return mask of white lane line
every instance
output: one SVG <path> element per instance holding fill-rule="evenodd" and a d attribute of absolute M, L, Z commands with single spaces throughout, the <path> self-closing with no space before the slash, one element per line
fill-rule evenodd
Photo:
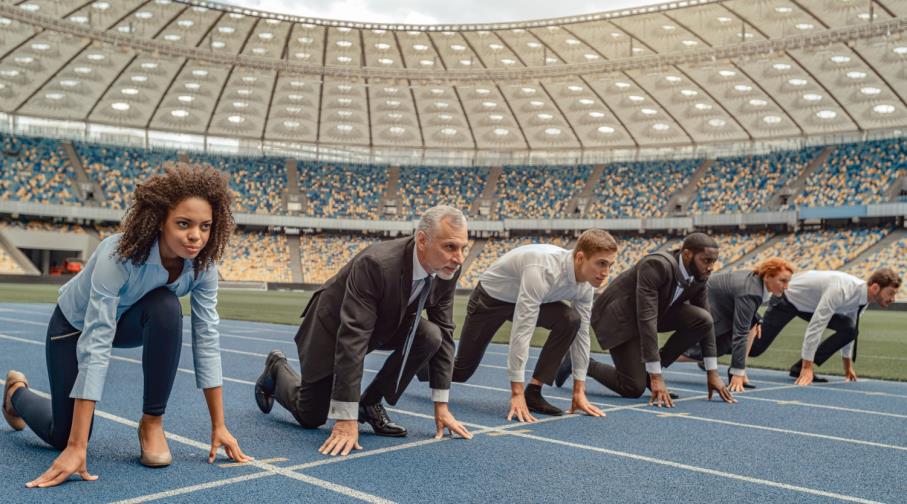
<path fill-rule="evenodd" d="M 856 413 L 907 419 L 907 415 L 897 414 L 870 410 L 823 405 L 808 402 L 796 401 L 787 404 L 799 406 L 828 409 Z M 744 397 L 748 399 L 777 403 L 779 400 L 752 397 L 745 395 L 761 391 L 767 391 L 801 387 L 797 385 L 789 385 L 787 386 L 756 389 L 745 394 L 736 394 L 735 397 Z M 46 344 L 33 340 L 4 334 L 0 334 L 0 338 L 41 346 Z M 506 389 L 466 383 L 456 383 L 459 385 L 474 388 L 510 392 Z M 141 364 L 141 360 L 121 356 L 111 355 L 111 359 L 138 364 Z M 223 376 L 223 380 L 253 386 L 256 382 Z M 266 356 L 266 354 L 257 354 L 253 352 L 236 351 L 227 349 L 231 353 L 236 353 L 244 355 L 252 355 L 257 357 Z M 702 391 L 677 387 L 669 387 L 674 390 L 687 392 L 700 393 Z M 568 401 L 573 399 L 559 396 L 547 395 L 549 398 Z M 186 368 L 177 368 L 181 372 L 194 375 L 194 371 Z M 363 369 L 368 372 L 377 374 L 378 370 Z M 823 384 L 814 384 L 813 387 L 819 387 Z"/>
<path fill-rule="evenodd" d="M 907 447 L 843 437 L 750 424 L 712 419 L 694 416 L 683 416 L 689 419 L 781 433 L 850 443 L 889 449 L 907 451 Z M 605 406 L 604 412 L 628 410 L 637 410 L 645 413 L 660 414 L 662 410 L 647 409 L 647 402 L 623 406 L 602 402 L 591 402 L 597 406 Z M 735 394 L 735 397 L 741 397 L 745 394 L 800 388 L 801 386 L 794 384 L 776 386 L 752 390 L 742 393 Z M 456 383 L 456 385 L 505 393 L 509 393 L 510 389 L 483 385 L 464 383 Z M 259 357 L 266 356 L 264 354 L 226 349 L 221 349 L 222 351 Z M 394 408 L 387 408 L 388 410 L 410 415 L 433 419 L 434 417 L 405 411 Z M 572 398 L 545 394 L 545 398 L 572 402 Z M 705 393 L 697 396 L 683 398 L 673 401 L 678 402 L 707 398 Z M 224 377 L 225 380 L 248 384 L 253 383 L 242 380 L 237 380 Z M 675 388 L 679 391 L 700 393 L 702 392 L 691 389 Z M 377 374 L 377 370 L 365 369 L 365 371 Z M 470 424 L 463 422 L 467 425 L 479 427 L 483 426 Z M 778 403 L 774 400 L 765 399 L 766 401 Z M 797 402 L 789 404 L 808 404 Z M 184 372 L 192 372 L 189 370 L 180 370 Z M 187 344 L 183 346 L 192 346 Z M 137 362 L 141 361 L 129 360 Z"/>
<path fill-rule="evenodd" d="M 902 446 L 842 437 L 809 432 L 786 429 L 710 418 L 696 416 L 685 412 L 683 415 L 669 414 L 667 416 L 672 417 L 744 428 L 815 438 L 847 443 L 903 451 L 907 451 L 907 446 Z M 632 408 L 636 411 L 643 413 L 660 415 L 665 413 L 650 409 Z"/>
<path fill-rule="evenodd" d="M 708 475 L 750 483 L 807 494 L 831 498 L 849 502 L 855 502 L 865 504 L 878 504 L 878 501 L 874 501 L 857 497 L 800 486 L 763 479 L 702 467 L 621 451 L 554 439 L 526 433 L 516 432 L 510 432 L 509 435 L 537 441 L 606 454 L 614 456 Z"/>
<path fill-rule="evenodd" d="M 508 432 L 509 435 L 521 437 L 538 441 L 602 453 L 606 454 L 670 467 L 700 473 L 809 494 L 839 499 L 844 501 L 871 504 L 877 504 L 875 501 L 783 483 L 757 478 L 696 466 L 626 452 L 559 440 L 520 432 Z M 265 469 L 287 476 L 284 471 L 302 476 L 294 471 L 301 470 L 305 467 L 314 467 L 313 463 L 283 468 L 276 467 L 269 464 L 261 464 Z M 579 415 L 567 415 L 559 417 L 551 417 L 535 423 L 537 424 L 546 421 L 555 421 L 575 417 Z M 332 483 L 304 476 L 306 482 L 317 485 L 319 482 L 334 485 Z M 467 424 L 489 431 L 501 431 L 505 428 L 484 427 L 478 424 Z M 398 412 L 428 418 L 434 418 L 424 414 L 393 409 Z M 370 496 L 360 492 L 356 495 L 349 495 L 358 498 Z M 634 409 L 646 404 L 638 404 L 626 409 Z M 344 458 L 334 460 L 352 460 L 352 455 Z M 516 427 L 522 424 L 516 423 L 504 427 Z M 203 449 L 208 450 L 209 446 L 199 443 Z M 134 427 L 137 423 L 123 419 Z M 319 461 L 321 466 L 329 461 Z M 690 400 L 702 397 L 689 397 Z M 437 442 L 442 440 L 423 440 Z M 180 436 L 173 435 L 182 439 L 187 439 Z M 359 492 L 353 489 L 348 489 L 353 492 Z M 388 502 L 382 500 L 373 502 Z"/>
<path fill-rule="evenodd" d="M 335 492 L 350 497 L 376 504 L 393 504 L 393 501 L 330 482 L 316 478 L 270 464 L 263 460 L 254 460 L 243 465 L 253 466 L 264 470 L 263 472 L 230 479 L 232 483 L 245 481 L 272 474 L 277 474 Z M 210 444 L 203 443 L 174 433 L 165 431 L 165 437 L 172 441 L 208 452 L 210 448 Z M 188 492 L 185 488 L 175 491 L 165 491 L 157 494 L 119 501 L 118 504 L 143 502 L 170 497 Z M 102 410 L 96 409 L 94 415 L 134 429 L 140 425 L 136 422 Z M 40 396 L 49 399 L 50 395 L 46 392 L 29 387 L 31 391 Z M 208 484 L 193 485 L 192 492 L 212 487 Z M 221 447 L 217 453 L 222 456 L 226 456 Z M 5 380 L 0 379 L 0 385 L 5 385 Z"/>
<path fill-rule="evenodd" d="M 115 502 L 114 504 L 137 504 L 156 500 L 172 498 L 177 496 L 238 483 L 275 475 L 275 473 L 268 471 L 264 471 L 222 480 L 217 480 L 205 483 L 188 486 L 132 498 Z"/>
<path fill-rule="evenodd" d="M 907 419 L 907 415 L 879 411 L 819 404 L 797 400 L 773 399 L 750 396 L 754 392 L 763 391 L 778 390 L 784 388 L 802 388 L 803 386 L 795 384 L 787 387 L 777 387 L 757 389 L 744 393 L 735 393 L 733 397 L 780 404 L 816 408 L 870 415 Z M 674 390 L 686 392 L 701 393 L 701 391 L 678 387 L 669 387 L 669 390 Z M 821 388 L 826 384 L 812 384 L 810 387 Z"/>

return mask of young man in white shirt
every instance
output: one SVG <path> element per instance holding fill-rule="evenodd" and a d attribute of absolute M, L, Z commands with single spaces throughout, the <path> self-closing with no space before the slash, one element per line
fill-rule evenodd
<path fill-rule="evenodd" d="M 809 322 L 804 336 L 801 357 L 790 369 L 790 375 L 796 378 L 797 385 L 808 385 L 814 382 L 827 382 L 826 378 L 815 376 L 813 366 L 820 366 L 837 351 L 841 350 L 846 381 L 855 381 L 857 377 L 853 368 L 859 331 L 859 319 L 869 304 L 875 303 L 885 309 L 892 303 L 901 284 L 901 279 L 897 273 L 888 267 L 877 270 L 865 281 L 846 273 L 835 271 L 807 271 L 794 275 L 785 294 L 780 297 L 773 297 L 764 315 L 761 338 L 755 340 L 749 354 L 752 358 L 761 355 L 793 317 L 798 317 Z M 822 333 L 826 328 L 834 330 L 833 334 L 820 343 Z"/>
<path fill-rule="evenodd" d="M 512 393 L 508 421 L 514 417 L 523 422 L 536 421 L 530 412 L 562 416 L 563 411 L 547 402 L 541 395 L 541 384 L 552 385 L 559 365 L 568 351 L 575 363 L 573 397 L 570 412 L 578 410 L 593 416 L 605 416 L 600 410 L 589 403 L 585 394 L 585 378 L 590 348 L 589 329 L 594 290 L 604 283 L 617 255 L 618 243 L 607 231 L 592 228 L 581 234 L 573 251 L 551 245 L 541 244 L 518 247 L 505 254 L 480 276 L 478 284 L 470 297 L 454 365 L 453 382 L 464 382 L 472 376 L 497 330 L 509 319 L 513 322 L 509 344 L 508 367 Z M 543 327 L 551 331 L 541 351 L 529 384 L 524 390 L 525 370 L 531 340 L 536 327 Z"/>

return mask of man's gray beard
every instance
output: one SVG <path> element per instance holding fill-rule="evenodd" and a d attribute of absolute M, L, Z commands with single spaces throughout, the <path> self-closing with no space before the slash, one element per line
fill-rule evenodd
<path fill-rule="evenodd" d="M 443 270 L 441 270 L 436 273 L 438 277 L 439 277 L 444 280 L 449 280 L 453 279 L 457 272 L 459 271 L 460 267 L 458 266 L 451 274 L 447 274 L 443 273 Z"/>

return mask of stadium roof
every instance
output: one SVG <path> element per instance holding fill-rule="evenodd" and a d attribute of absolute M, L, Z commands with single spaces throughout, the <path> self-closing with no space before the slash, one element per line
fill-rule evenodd
<path fill-rule="evenodd" d="M 896 0 L 693 0 L 620 11 L 523 22 L 456 25 L 393 25 L 304 18 L 248 10 L 215 3 L 162 0 L 28 0 L 0 2 L 0 111 L 15 117 L 36 117 L 149 130 L 343 148 L 461 151 L 579 152 L 745 142 L 886 130 L 907 127 L 907 2 Z"/>

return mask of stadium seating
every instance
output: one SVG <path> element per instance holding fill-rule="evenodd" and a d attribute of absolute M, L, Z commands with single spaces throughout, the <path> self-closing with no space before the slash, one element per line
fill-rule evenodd
<path fill-rule="evenodd" d="M 526 219 L 567 217 L 566 212 L 568 203 L 583 190 L 592 170 L 588 165 L 573 166 L 523 167 L 505 167 L 497 183 L 496 189 L 498 197 L 495 214 L 496 218 L 522 218 Z"/>
<path fill-rule="evenodd" d="M 898 179 L 907 175 L 907 139 L 891 139 L 836 146 L 827 160 L 808 179 L 803 191 L 796 199 L 796 204 L 802 206 L 827 206 L 868 204 L 887 201 L 888 191 Z"/>
<path fill-rule="evenodd" d="M 800 150 L 786 151 L 756 156 L 721 158 L 714 161 L 698 185 L 696 194 L 689 208 L 690 213 L 745 213 L 766 210 L 772 196 L 789 181 L 797 176 L 821 150 L 821 148 L 807 148 Z"/>
<path fill-rule="evenodd" d="M 387 184 L 387 166 L 322 164 L 300 161 L 298 167 L 300 178 L 300 191 L 306 195 L 307 203 L 306 215 L 320 217 L 339 217 L 373 219 L 378 219 L 380 215 L 379 206 Z"/>
<path fill-rule="evenodd" d="M 274 157 L 247 157 L 206 155 L 208 156 L 193 155 L 189 158 L 194 162 L 198 162 L 208 164 L 229 175 L 229 181 L 234 197 L 233 211 L 238 213 L 271 214 L 282 213 L 282 207 L 283 195 L 286 188 L 285 159 Z"/>
<path fill-rule="evenodd" d="M 402 212 L 400 217 L 408 219 L 417 219 L 425 209 L 441 204 L 451 205 L 467 213 L 472 203 L 482 193 L 490 170 L 484 167 L 467 168 L 457 167 L 450 168 L 442 167 L 401 167 L 400 180 L 400 195 L 402 203 Z"/>
<path fill-rule="evenodd" d="M 862 279 L 868 279 L 872 272 L 879 268 L 886 267 L 891 268 L 900 275 L 902 282 L 901 287 L 897 295 L 897 301 L 907 301 L 907 237 L 900 239 L 873 253 L 858 263 L 846 269 L 846 271 Z"/>
<path fill-rule="evenodd" d="M 590 206 L 587 217 L 592 218 L 631 218 L 663 216 L 671 196 L 683 187 L 702 161 L 694 160 L 613 163 L 606 166 L 595 191 L 595 199 Z"/>
<path fill-rule="evenodd" d="M 19 219 L 15 220 L 0 220 L 0 228 L 10 227 L 23 230 L 34 231 L 45 231 L 80 234 L 84 234 L 86 231 L 81 225 L 69 223 L 56 223 L 44 221 L 30 220 L 24 220 Z"/>
<path fill-rule="evenodd" d="M 0 154 L 0 199 L 38 203 L 77 204 L 79 199 L 71 184 L 76 180 L 74 174 L 66 160 L 58 142 L 54 140 L 28 137 L 14 137 L 0 133 L 0 142 L 3 150 Z"/>
<path fill-rule="evenodd" d="M 105 200 L 102 205 L 109 208 L 122 209 L 126 208 L 130 202 L 129 198 L 135 190 L 137 183 L 154 174 L 161 172 L 162 164 L 167 161 L 177 161 L 178 157 L 176 151 L 162 150 L 148 150 L 136 148 L 77 143 L 75 147 L 87 175 L 101 187 Z"/>
<path fill-rule="evenodd" d="M 290 272 L 290 260 L 286 237 L 282 234 L 274 234 L 264 231 L 237 231 L 231 238 L 225 255 L 218 269 L 224 280 L 235 281 L 284 282 L 292 282 L 292 276 Z"/>
<path fill-rule="evenodd" d="M 317 234 L 319 235 L 300 235 L 303 278 L 304 282 L 314 284 L 321 284 L 332 276 L 355 255 L 367 246 L 380 240 L 379 238 L 360 234 Z"/>
<path fill-rule="evenodd" d="M 2 246 L 0 246 L 0 273 L 5 274 L 22 274 L 24 272 L 20 265 L 12 258 Z"/>
<path fill-rule="evenodd" d="M 750 268 L 760 261 L 769 257 L 778 256 L 790 261 L 801 270 L 815 269 L 824 270 L 836 270 L 887 235 L 891 230 L 886 227 L 868 227 L 866 228 L 852 228 L 802 232 L 784 236 L 753 258 L 734 266 L 734 269 Z"/>

